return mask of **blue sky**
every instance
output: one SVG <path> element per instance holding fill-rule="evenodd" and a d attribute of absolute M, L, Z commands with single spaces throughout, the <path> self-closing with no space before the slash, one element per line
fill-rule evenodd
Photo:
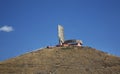
<path fill-rule="evenodd" d="M 58 44 L 57 31 L 57 25 L 60 24 L 64 27 L 65 35 L 65 39 L 80 39 L 84 42 L 84 46 L 89 46 L 108 53 L 118 56 L 120 56 L 120 5 L 120 0 L 0 0 L 0 61 L 6 60 L 6 59 L 14 57 L 36 49 L 50 45 L 52 46 Z"/>

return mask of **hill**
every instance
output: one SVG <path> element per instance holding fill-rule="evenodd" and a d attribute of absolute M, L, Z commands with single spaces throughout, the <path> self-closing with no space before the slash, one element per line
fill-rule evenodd
<path fill-rule="evenodd" d="M 24 54 L 14 58 L 1 62 L 0 63 L 0 74 L 120 74 L 120 57 L 117 57 L 95 49 L 90 47 L 80 47 L 70 46 L 68 47 L 60 47 L 46 48 L 39 50 Z"/>

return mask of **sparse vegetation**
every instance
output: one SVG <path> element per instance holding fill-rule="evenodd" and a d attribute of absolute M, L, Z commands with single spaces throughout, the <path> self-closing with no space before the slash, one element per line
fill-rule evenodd
<path fill-rule="evenodd" d="M 15 58 L 10 59 L 3 62 L 0 62 L 0 74 L 120 74 L 120 58 L 115 56 L 109 55 L 103 52 L 90 47 L 84 47 L 70 46 L 68 47 L 56 47 L 49 49 L 44 49 L 33 52 L 28 53 L 17 57 Z"/>
<path fill-rule="evenodd" d="M 73 49 L 73 46 L 65 46 L 67 47 L 63 47 L 60 49 L 67 50 Z"/>

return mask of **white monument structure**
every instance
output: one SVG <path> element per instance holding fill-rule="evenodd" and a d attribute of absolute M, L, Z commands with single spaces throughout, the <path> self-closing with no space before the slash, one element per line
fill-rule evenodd
<path fill-rule="evenodd" d="M 62 45 L 64 42 L 64 28 L 60 25 L 58 25 L 58 35 L 59 41 L 59 45 Z"/>
<path fill-rule="evenodd" d="M 64 28 L 60 25 L 58 25 L 58 33 L 59 45 L 57 46 L 82 46 L 83 42 L 80 40 L 73 39 L 69 40 L 64 40 Z"/>

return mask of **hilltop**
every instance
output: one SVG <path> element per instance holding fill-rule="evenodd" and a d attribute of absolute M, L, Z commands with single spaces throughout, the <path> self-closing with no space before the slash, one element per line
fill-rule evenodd
<path fill-rule="evenodd" d="M 0 74 L 120 74 L 120 57 L 117 57 L 95 49 L 90 47 L 81 47 L 73 46 L 69 46 L 67 47 L 60 47 L 46 48 L 39 50 L 24 54 L 17 57 L 6 60 L 7 61 L 0 62 Z"/>

